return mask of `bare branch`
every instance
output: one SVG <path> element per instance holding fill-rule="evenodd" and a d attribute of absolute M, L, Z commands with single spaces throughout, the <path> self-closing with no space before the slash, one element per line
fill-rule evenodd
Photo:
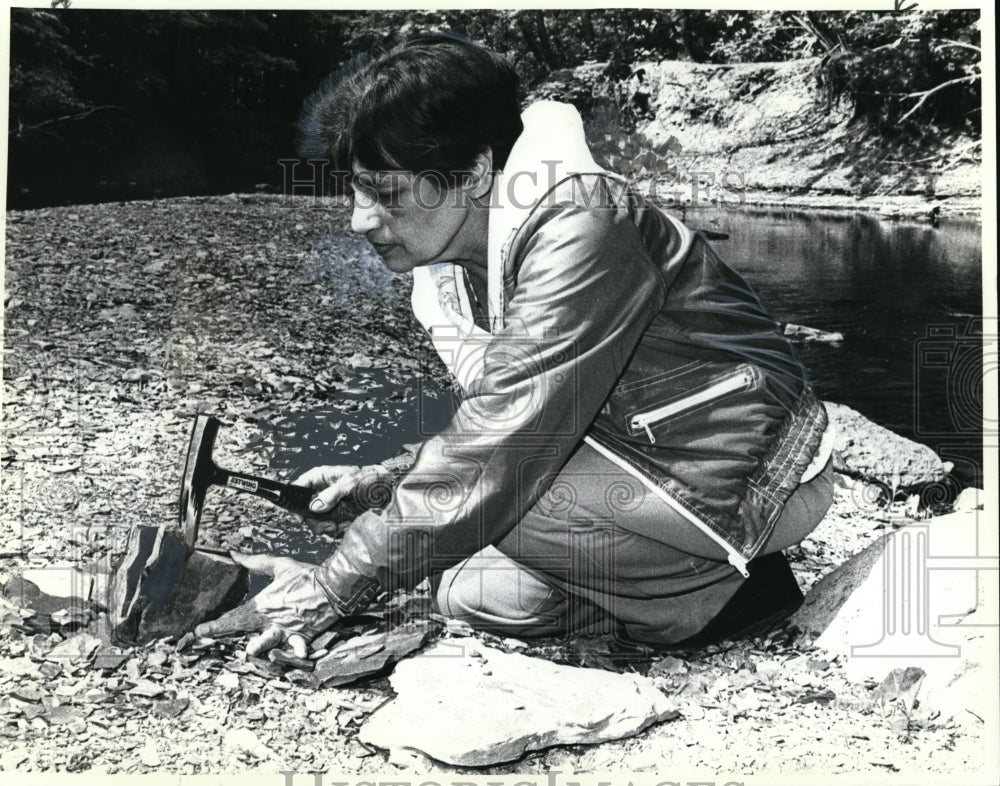
<path fill-rule="evenodd" d="M 25 131 L 33 131 L 54 123 L 82 119 L 98 111 L 108 109 L 121 109 L 121 106 L 111 105 L 104 105 L 91 108 L 84 112 L 74 115 L 67 115 L 49 119 L 29 126 L 22 126 L 8 132 L 9 134 L 22 133 Z"/>
<path fill-rule="evenodd" d="M 971 49 L 981 54 L 981 48 L 977 46 L 968 43 L 951 40 L 945 40 L 935 45 L 941 48 L 949 46 L 952 46 Z"/>
<path fill-rule="evenodd" d="M 928 90 L 914 93 L 906 94 L 905 98 L 919 98 L 920 100 L 905 114 L 900 118 L 899 123 L 903 122 L 913 115 L 927 100 L 930 96 L 950 86 L 957 84 L 974 82 L 981 77 L 977 74 L 946 81 Z"/>
<path fill-rule="evenodd" d="M 909 166 L 921 163 L 940 160 L 946 164 L 941 172 L 953 166 L 962 160 L 968 158 L 969 152 L 982 146 L 982 140 L 974 140 L 948 152 L 937 153 L 933 155 L 921 158 L 909 160 L 884 159 L 884 163 Z"/>

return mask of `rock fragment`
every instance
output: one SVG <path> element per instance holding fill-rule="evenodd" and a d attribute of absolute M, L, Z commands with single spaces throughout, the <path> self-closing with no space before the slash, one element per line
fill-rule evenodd
<path fill-rule="evenodd" d="M 195 550 L 189 556 L 179 534 L 161 528 L 136 527 L 130 534 L 127 551 L 115 574 L 109 602 L 113 641 L 123 645 L 139 644 L 166 637 L 180 638 L 201 623 L 237 605 L 245 595 L 248 587 L 248 575 L 245 569 L 223 556 Z"/>
<path fill-rule="evenodd" d="M 68 665 L 75 662 L 88 660 L 97 650 L 101 644 L 101 640 L 97 637 L 85 633 L 81 633 L 66 640 L 56 646 L 44 656 L 46 660 Z"/>
<path fill-rule="evenodd" d="M 790 623 L 812 639 L 817 647 L 844 663 L 845 676 L 853 682 L 890 680 L 919 671 L 925 672 L 921 682 L 910 682 L 922 707 L 945 718 L 969 711 L 981 717 L 996 716 L 995 700 L 977 686 L 998 652 L 996 546 L 998 541 L 995 511 L 969 511 L 912 523 L 896 529 L 829 573 L 813 586 Z"/>
<path fill-rule="evenodd" d="M 883 484 L 892 489 L 902 489 L 939 481 L 948 473 L 944 463 L 929 447 L 912 441 L 876 424 L 851 407 L 824 401 L 831 425 L 835 430 L 834 450 L 839 458 L 835 457 L 835 467 L 846 474 Z"/>
<path fill-rule="evenodd" d="M 387 665 L 395 662 L 423 646 L 434 630 L 434 626 L 423 624 L 409 624 L 383 632 L 379 631 L 345 640 L 316 662 L 312 675 L 314 687 L 333 687 L 345 684 L 381 671 Z"/>

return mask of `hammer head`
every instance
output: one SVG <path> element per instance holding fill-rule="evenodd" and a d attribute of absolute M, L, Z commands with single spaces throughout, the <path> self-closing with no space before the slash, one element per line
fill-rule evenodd
<path fill-rule="evenodd" d="M 216 418 L 206 414 L 198 414 L 192 432 L 182 478 L 179 506 L 179 523 L 184 542 L 189 550 L 194 548 L 197 537 L 204 499 L 207 488 L 211 485 L 216 468 L 212 459 L 212 451 L 220 423 Z"/>

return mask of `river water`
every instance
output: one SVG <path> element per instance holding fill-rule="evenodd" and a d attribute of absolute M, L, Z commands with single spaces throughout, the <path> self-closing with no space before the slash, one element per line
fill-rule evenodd
<path fill-rule="evenodd" d="M 845 335 L 841 344 L 805 343 L 800 350 L 821 398 L 851 406 L 879 424 L 928 445 L 956 466 L 954 472 L 963 483 L 981 485 L 983 393 L 982 331 L 982 241 L 979 221 L 945 220 L 936 228 L 927 223 L 882 220 L 865 213 L 842 214 L 752 210 L 690 209 L 685 217 L 687 225 L 728 234 L 728 239 L 714 241 L 722 258 L 746 277 L 776 319 Z M 996 333 L 995 320 L 986 332 Z"/>

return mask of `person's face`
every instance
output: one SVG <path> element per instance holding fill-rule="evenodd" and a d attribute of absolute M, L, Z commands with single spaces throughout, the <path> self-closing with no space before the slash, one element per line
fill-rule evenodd
<path fill-rule="evenodd" d="M 458 240 L 469 210 L 467 196 L 460 188 L 446 189 L 440 178 L 403 171 L 372 172 L 355 165 L 354 198 L 351 228 L 354 232 L 365 234 L 390 270 L 397 273 L 407 272 L 416 267 L 450 259 L 457 252 Z"/>

